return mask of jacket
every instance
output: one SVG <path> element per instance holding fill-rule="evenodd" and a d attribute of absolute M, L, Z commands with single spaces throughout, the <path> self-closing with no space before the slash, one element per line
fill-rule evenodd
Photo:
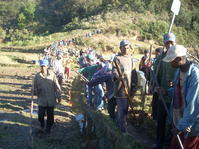
<path fill-rule="evenodd" d="M 90 81 L 92 77 L 94 74 L 95 72 L 96 74 L 97 70 L 102 66 L 100 65 L 91 65 L 93 66 L 89 66 L 79 69 L 78 72 L 79 72 L 86 75 L 87 79 Z"/>
<path fill-rule="evenodd" d="M 163 54 L 159 56 L 156 61 L 154 65 L 154 68 L 155 76 L 157 72 L 157 80 L 159 84 L 159 86 L 165 89 L 166 91 L 169 88 L 168 83 L 168 82 L 173 80 L 174 76 L 175 76 L 176 68 L 173 68 L 170 64 L 163 61 L 162 60 L 166 55 L 166 53 L 161 53 Z M 166 103 L 170 104 L 172 99 L 170 97 L 166 96 L 164 96 L 164 99 Z M 158 69 L 158 65 L 160 65 L 159 67 Z"/>
<path fill-rule="evenodd" d="M 180 131 L 181 131 L 189 127 L 191 128 L 190 136 L 198 136 L 199 134 L 199 66 L 194 64 L 191 64 L 188 71 L 187 70 L 187 75 L 184 83 L 183 94 L 185 101 L 185 105 L 182 116 L 179 120 L 176 126 Z M 174 81 L 174 88 L 173 88 L 169 90 L 169 94 L 173 96 L 175 101 L 175 91 L 177 83 L 178 78 L 179 80 L 180 70 L 178 69 L 175 76 Z"/>
<path fill-rule="evenodd" d="M 50 106 L 54 106 L 56 103 L 56 98 L 60 97 L 61 95 L 61 89 L 56 77 L 55 73 L 53 71 L 49 70 L 48 69 L 48 73 L 46 77 L 40 72 L 36 74 L 33 83 L 33 87 L 34 93 L 38 98 L 38 105 L 41 106 L 45 106 L 43 107 Z"/>
<path fill-rule="evenodd" d="M 131 56 L 129 55 L 123 55 L 119 53 L 117 56 L 116 55 L 113 61 L 113 68 L 112 70 L 113 74 L 116 78 L 120 76 L 119 75 L 116 68 L 115 62 L 116 62 L 119 68 L 122 75 L 123 81 L 124 79 L 125 87 L 127 88 L 128 92 L 130 92 L 131 86 L 131 73 L 133 66 L 133 61 Z M 117 98 L 127 98 L 123 88 L 122 83 L 121 81 L 116 79 L 114 83 L 114 97 Z"/>

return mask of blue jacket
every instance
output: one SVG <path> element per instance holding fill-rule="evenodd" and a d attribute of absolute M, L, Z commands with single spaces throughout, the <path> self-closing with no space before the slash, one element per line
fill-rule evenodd
<path fill-rule="evenodd" d="M 194 64 L 191 64 L 189 69 L 187 73 L 187 76 L 184 83 L 184 92 L 185 106 L 182 117 L 177 124 L 177 126 L 176 127 L 181 131 L 188 127 L 191 127 L 191 133 L 188 135 L 194 136 L 198 136 L 199 134 L 199 66 Z M 175 90 L 174 92 L 176 84 L 177 86 L 177 81 L 179 77 L 180 73 L 180 70 L 178 69 L 175 76 L 174 81 L 174 86 L 173 90 L 170 90 L 170 93 L 173 93 L 173 97 L 175 98 L 175 94 L 174 96 Z"/>

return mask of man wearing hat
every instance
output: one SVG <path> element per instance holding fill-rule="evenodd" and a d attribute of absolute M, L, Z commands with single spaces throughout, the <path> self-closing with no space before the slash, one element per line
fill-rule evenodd
<path fill-rule="evenodd" d="M 54 107 L 56 103 L 56 100 L 57 98 L 60 103 L 61 97 L 61 89 L 57 80 L 56 76 L 53 71 L 49 70 L 48 67 L 49 63 L 48 60 L 40 60 L 41 71 L 36 74 L 34 79 L 32 88 L 34 92 L 34 96 L 35 94 L 38 98 L 38 119 L 40 123 L 42 131 L 44 129 L 45 125 L 44 117 L 46 112 L 47 115 L 46 132 L 49 133 L 54 122 Z"/>
<path fill-rule="evenodd" d="M 163 36 L 164 48 L 165 46 L 164 50 L 160 56 L 159 56 L 154 64 L 154 71 L 153 75 L 155 75 L 151 78 L 156 78 L 159 85 L 159 87 L 160 87 L 166 90 L 169 88 L 172 81 L 173 80 L 176 69 L 176 68 L 171 67 L 171 65 L 170 64 L 163 61 L 161 60 L 165 57 L 168 50 L 171 46 L 175 45 L 175 35 L 172 33 L 167 33 Z M 152 148 L 157 149 L 161 149 L 164 147 L 170 147 L 171 133 L 171 125 L 168 123 L 167 118 L 167 114 L 163 104 L 159 97 L 158 96 L 159 99 L 155 108 L 157 109 L 157 118 L 156 137 L 157 137 L 155 146 Z M 169 110 L 172 98 L 168 96 L 164 96 L 164 100 Z M 154 92 L 157 92 L 157 90 L 155 87 Z M 167 129 L 167 130 L 164 129 L 168 128 Z"/>
<path fill-rule="evenodd" d="M 117 107 L 117 124 L 120 129 L 123 133 L 125 133 L 127 132 L 126 127 L 126 118 L 127 116 L 129 103 L 128 102 L 128 98 L 126 95 L 121 81 L 123 80 L 128 91 L 130 91 L 131 81 L 131 73 L 133 65 L 132 58 L 129 53 L 130 48 L 130 42 L 127 40 L 122 40 L 120 43 L 120 53 L 117 55 L 115 57 L 113 61 L 113 74 L 115 78 L 114 93 L 114 97 L 116 101 Z M 120 71 L 122 75 L 123 76 L 119 76 L 115 63 L 119 66 Z"/>
<path fill-rule="evenodd" d="M 169 93 L 173 98 L 172 115 L 176 128 L 173 129 L 173 136 L 171 149 L 175 149 L 179 148 L 179 142 L 177 141 L 176 134 L 179 134 L 181 138 L 183 145 L 185 149 L 198 149 L 199 147 L 199 92 L 199 66 L 187 60 L 186 55 L 187 57 L 187 50 L 184 46 L 180 45 L 171 46 L 167 53 L 163 60 L 165 62 L 170 63 L 170 64 L 173 68 L 177 68 L 177 71 L 174 80 L 173 84 L 173 88 L 169 89 Z"/>

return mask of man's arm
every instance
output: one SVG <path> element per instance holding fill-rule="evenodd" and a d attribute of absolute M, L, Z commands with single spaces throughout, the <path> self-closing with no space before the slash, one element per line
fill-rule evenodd
<path fill-rule="evenodd" d="M 144 57 L 142 57 L 139 64 L 139 70 L 141 70 L 144 62 Z"/>
<path fill-rule="evenodd" d="M 197 121 L 199 120 L 199 107 L 198 109 L 199 105 L 199 81 L 191 81 L 194 83 L 190 83 L 190 85 L 188 89 L 187 88 L 186 100 L 185 98 L 186 102 L 186 105 L 183 113 L 183 117 L 180 120 L 177 126 L 177 127 L 180 131 L 184 130 L 189 127 L 193 126 L 196 122 Z"/>
<path fill-rule="evenodd" d="M 113 61 L 112 64 L 112 73 L 114 77 L 114 79 L 118 79 L 119 77 L 119 75 L 116 67 L 115 62 L 117 62 L 117 57 L 115 56 Z"/>

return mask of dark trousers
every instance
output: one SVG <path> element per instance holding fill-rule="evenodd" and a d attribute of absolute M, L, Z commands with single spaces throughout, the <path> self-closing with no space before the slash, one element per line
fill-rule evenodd
<path fill-rule="evenodd" d="M 62 74 L 58 74 L 57 77 L 59 85 L 62 86 L 64 78 L 64 74 L 60 73 Z"/>
<path fill-rule="evenodd" d="M 116 99 L 114 98 L 110 98 L 112 99 L 108 99 L 108 107 L 107 107 L 110 118 L 115 119 L 115 113 L 116 103 Z"/>
<path fill-rule="evenodd" d="M 162 149 L 163 147 L 165 148 L 170 147 L 171 139 L 172 135 L 171 130 L 171 126 L 167 121 L 167 114 L 163 104 L 161 100 L 158 100 L 157 117 L 157 128 L 156 133 L 157 133 L 156 135 L 157 139 L 156 143 L 157 145 L 157 149 Z M 168 110 L 170 105 L 171 104 L 167 104 Z"/>
<path fill-rule="evenodd" d="M 40 123 L 42 128 L 46 127 L 45 126 L 45 120 L 44 122 L 45 112 L 47 115 L 47 119 L 46 130 L 49 131 L 50 131 L 51 128 L 54 122 L 54 107 L 50 107 L 46 106 L 48 107 L 39 106 L 38 109 L 38 119 Z"/>
<path fill-rule="evenodd" d="M 104 81 L 106 84 L 106 88 L 107 92 L 106 95 L 108 98 L 111 97 L 112 93 L 113 94 L 114 89 L 114 85 L 113 78 L 112 74 L 106 74 L 102 75 L 100 77 L 96 77 L 96 78 L 91 80 L 88 84 L 90 86 L 95 86 L 99 84 L 102 84 Z"/>
<path fill-rule="evenodd" d="M 153 120 L 157 120 L 157 115 L 158 101 L 158 94 L 156 91 L 154 94 L 153 92 L 153 97 L 151 105 L 152 105 L 152 114 Z"/>
<path fill-rule="evenodd" d="M 127 115 L 128 111 L 128 105 L 129 107 L 128 100 L 127 98 L 116 98 L 117 108 L 117 124 L 121 131 L 125 133 L 127 131 L 126 128 L 127 125 L 125 124 L 127 123 L 126 120 Z"/>

